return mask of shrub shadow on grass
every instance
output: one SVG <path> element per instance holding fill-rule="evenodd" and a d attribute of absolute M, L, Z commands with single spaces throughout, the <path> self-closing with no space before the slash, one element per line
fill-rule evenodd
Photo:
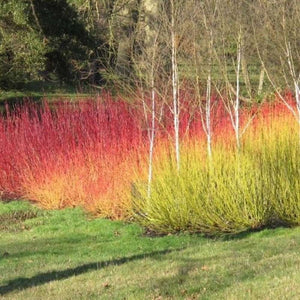
<path fill-rule="evenodd" d="M 284 244 L 284 239 L 279 240 L 274 243 L 274 239 L 268 240 L 270 232 L 269 231 L 259 239 L 250 241 L 246 240 L 238 240 L 232 243 L 215 242 L 220 245 L 213 247 L 210 251 L 206 248 L 204 253 L 193 257 L 197 252 L 195 247 L 182 252 L 180 256 L 176 260 L 176 265 L 170 268 L 162 268 L 162 276 L 157 276 L 155 279 L 151 278 L 145 285 L 145 290 L 150 290 L 155 291 L 155 297 L 175 299 L 228 299 L 224 294 L 225 292 L 230 294 L 232 289 L 238 295 L 243 295 L 252 299 L 252 286 L 259 287 L 264 285 L 259 278 L 271 278 L 284 279 L 295 266 L 299 264 L 299 260 L 296 260 L 298 251 L 298 245 L 295 241 L 289 245 Z M 280 232 L 271 232 L 273 235 L 280 235 Z M 168 259 L 172 262 L 172 254 Z M 237 295 L 234 299 L 241 299 Z M 239 291 L 240 286 L 245 288 Z"/>
<path fill-rule="evenodd" d="M 106 261 L 102 261 L 85 264 L 74 268 L 70 268 L 65 270 L 59 271 L 55 271 L 43 273 L 38 274 L 30 278 L 25 278 L 23 277 L 14 279 L 9 281 L 6 285 L 0 286 L 0 295 L 4 295 L 17 290 L 22 290 L 33 287 L 45 284 L 52 281 L 61 280 L 66 279 L 70 277 L 80 275 L 86 273 L 90 271 L 101 269 L 110 266 L 116 266 L 124 264 L 132 261 L 139 260 L 150 257 L 154 257 L 158 255 L 164 255 L 176 251 L 180 251 L 184 249 L 182 248 L 178 249 L 169 249 L 160 251 L 156 251 L 148 253 L 134 255 L 129 257 L 124 257 L 119 259 L 115 259 Z"/>
<path fill-rule="evenodd" d="M 255 229 L 251 229 L 238 233 L 234 234 L 228 233 L 230 234 L 221 234 L 214 237 L 215 236 L 206 236 L 209 238 L 218 238 L 224 241 L 234 240 L 238 240 L 247 238 L 252 235 L 256 233 L 264 233 L 268 232 L 272 236 L 278 229 L 282 229 L 293 228 L 287 224 L 283 222 L 278 222 L 278 223 L 260 227 Z"/>
<path fill-rule="evenodd" d="M 277 223 L 273 223 L 269 225 L 259 227 L 254 229 L 250 229 L 242 231 L 235 233 L 224 233 L 226 232 L 214 233 L 209 234 L 202 232 L 189 232 L 188 230 L 175 232 L 176 233 L 158 233 L 145 227 L 142 236 L 144 237 L 159 238 L 167 236 L 178 236 L 182 234 L 188 234 L 195 237 L 209 240 L 217 241 L 221 241 L 240 240 L 245 239 L 252 235 L 256 233 L 261 233 L 268 232 L 271 236 L 278 230 L 282 229 L 293 228 L 293 227 L 284 222 L 278 221 Z"/>

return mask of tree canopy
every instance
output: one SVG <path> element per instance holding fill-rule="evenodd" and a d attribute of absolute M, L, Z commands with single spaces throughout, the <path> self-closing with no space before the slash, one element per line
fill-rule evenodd
<path fill-rule="evenodd" d="M 275 2 L 270 0 L 185 0 L 154 1 L 148 0 L 1 0 L 0 5 L 0 88 L 6 89 L 36 80 L 75 84 L 86 83 L 96 86 L 119 82 L 132 84 L 145 78 L 154 43 L 158 52 L 156 70 L 159 79 L 169 75 L 171 68 L 170 19 L 170 3 L 174 1 L 174 26 L 180 78 L 193 81 L 197 77 L 205 88 L 207 73 L 210 72 L 215 83 L 227 81 L 229 90 L 235 78 L 236 57 L 238 44 L 241 48 L 241 75 L 242 95 L 250 98 L 264 87 L 266 67 L 272 74 L 278 65 L 282 66 L 275 81 L 284 84 L 289 80 L 289 65 L 284 63 L 284 56 L 290 51 L 296 74 L 300 67 L 299 50 L 300 36 L 299 29 L 300 2 L 296 0 L 280 0 Z"/>

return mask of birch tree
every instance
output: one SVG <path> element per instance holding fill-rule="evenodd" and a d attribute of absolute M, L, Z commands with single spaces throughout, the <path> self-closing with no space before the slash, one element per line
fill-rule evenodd
<path fill-rule="evenodd" d="M 176 5 L 173 0 L 170 0 L 170 14 L 171 22 L 170 26 L 171 50 L 171 62 L 172 70 L 171 68 L 172 80 L 172 89 L 173 107 L 174 125 L 175 149 L 176 159 L 177 171 L 180 167 L 180 154 L 179 131 L 179 127 L 180 109 L 179 86 L 178 68 L 177 57 L 177 44 L 176 40 L 177 32 L 177 27 L 175 23 L 176 15 Z"/>
<path fill-rule="evenodd" d="M 300 33 L 299 29 L 300 11 L 300 2 L 296 0 L 280 0 L 275 3 L 265 0 L 260 0 L 257 6 L 253 8 L 253 23 L 260 22 L 264 29 L 263 31 L 254 30 L 255 35 L 255 40 L 259 57 L 267 77 L 277 95 L 286 106 L 295 118 L 299 126 L 299 144 L 300 142 L 300 49 Z M 286 100 L 285 93 L 286 89 L 293 91 L 294 97 L 294 103 L 291 103 Z"/>
<path fill-rule="evenodd" d="M 133 59 L 136 85 L 138 97 L 141 101 L 144 113 L 144 117 L 147 130 L 147 134 L 149 143 L 148 160 L 148 170 L 147 193 L 148 199 L 151 195 L 151 187 L 153 176 L 153 165 L 155 141 L 157 132 L 157 129 L 162 117 L 164 104 L 164 89 L 163 84 L 160 83 L 166 75 L 164 69 L 162 59 L 165 50 L 162 44 L 160 33 L 161 33 L 161 24 L 155 20 L 154 16 L 157 12 L 158 6 L 152 4 L 147 0 L 142 3 L 143 8 L 141 12 L 142 20 L 138 25 L 136 29 L 135 35 L 138 51 L 133 53 Z"/>
<path fill-rule="evenodd" d="M 169 55 L 165 57 L 165 69 L 168 74 L 169 72 L 169 80 L 171 93 L 172 103 L 169 107 L 172 113 L 173 118 L 174 136 L 174 147 L 177 172 L 180 168 L 180 119 L 182 104 L 180 92 L 180 84 L 183 80 L 184 76 L 180 69 L 180 62 L 181 56 L 184 56 L 184 44 L 188 39 L 190 30 L 191 18 L 191 10 L 194 7 L 190 5 L 194 2 L 190 0 L 185 1 L 181 0 L 160 1 L 159 20 L 162 26 L 162 32 L 161 36 L 164 41 L 166 47 L 169 51 Z"/>
<path fill-rule="evenodd" d="M 158 38 L 157 34 L 154 38 L 153 43 L 151 48 L 147 48 L 144 53 L 147 52 L 147 56 L 144 54 L 143 58 L 147 60 L 144 63 L 143 69 L 144 74 L 139 76 L 142 80 L 140 87 L 141 93 L 141 99 L 143 107 L 144 115 L 147 128 L 147 132 L 149 143 L 148 168 L 148 172 L 147 193 L 148 199 L 151 195 L 151 187 L 153 176 L 153 164 L 154 150 L 157 127 L 157 123 L 160 122 L 163 110 L 163 103 L 157 103 L 159 97 L 158 92 L 159 94 L 156 80 L 157 80 L 159 70 L 158 53 Z M 150 94 L 150 105 L 147 99 L 147 94 Z M 141 72 L 140 65 L 139 64 L 137 67 Z M 159 110 L 160 114 L 156 111 Z"/>
<path fill-rule="evenodd" d="M 223 1 L 220 10 L 218 25 L 218 47 L 213 48 L 215 56 L 221 74 L 222 74 L 224 85 L 223 89 L 218 89 L 218 94 L 222 99 L 229 114 L 235 137 L 237 151 L 239 151 L 241 147 L 241 138 L 244 133 L 251 122 L 254 116 L 250 116 L 245 124 L 241 124 L 241 118 L 240 114 L 241 108 L 241 102 L 252 104 L 252 89 L 247 68 L 247 61 L 245 56 L 245 52 L 249 44 L 249 38 L 247 30 L 248 29 L 249 17 L 245 13 L 244 4 L 238 1 L 227 1 Z M 241 85 L 243 79 L 243 96 Z"/>
<path fill-rule="evenodd" d="M 195 82 L 195 91 L 200 112 L 200 115 L 202 126 L 206 136 L 208 156 L 210 160 L 212 156 L 212 122 L 211 117 L 214 103 L 211 101 L 213 89 L 213 83 L 217 84 L 216 80 L 213 76 L 214 59 L 213 54 L 215 34 L 215 25 L 219 1 L 217 0 L 214 1 L 204 0 L 199 7 L 196 0 L 194 3 L 194 8 L 195 12 L 193 23 L 193 48 L 194 68 L 195 74 L 194 78 Z M 203 93 L 204 95 L 204 101 L 203 98 Z"/>

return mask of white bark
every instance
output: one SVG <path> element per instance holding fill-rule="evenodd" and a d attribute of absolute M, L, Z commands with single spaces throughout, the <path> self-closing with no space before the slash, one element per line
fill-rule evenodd
<path fill-rule="evenodd" d="M 260 73 L 259 80 L 258 91 L 258 95 L 261 95 L 263 87 L 264 79 L 265 72 L 264 68 L 262 68 Z"/>
<path fill-rule="evenodd" d="M 282 5 L 282 20 L 278 21 L 279 26 L 275 28 L 273 19 L 270 21 L 272 25 L 269 30 L 275 30 L 270 32 L 268 30 L 266 37 L 273 35 L 274 36 L 278 36 L 276 47 L 278 49 L 277 59 L 281 65 L 282 78 L 285 82 L 287 87 L 294 90 L 295 96 L 295 103 L 291 104 L 285 97 L 284 93 L 282 93 L 282 82 L 277 82 L 276 77 L 272 75 L 272 70 L 266 65 L 268 61 L 264 56 L 265 52 L 263 47 L 261 47 L 257 39 L 260 36 L 255 36 L 257 52 L 263 68 L 264 72 L 275 91 L 277 95 L 292 114 L 297 122 L 299 130 L 299 146 L 300 144 L 300 90 L 299 86 L 300 82 L 300 73 L 296 66 L 299 61 L 299 56 L 297 40 L 294 35 L 300 31 L 298 29 L 292 21 L 299 20 L 299 5 L 297 10 L 289 11 L 289 17 L 286 16 L 286 8 Z M 293 5 L 298 3 L 296 0 Z"/>
<path fill-rule="evenodd" d="M 179 117 L 180 111 L 179 98 L 178 81 L 179 83 L 178 75 L 177 52 L 176 38 L 175 23 L 175 15 L 174 0 L 170 0 L 171 4 L 171 53 L 172 75 L 172 84 L 173 106 L 173 112 L 174 128 L 175 150 L 177 170 L 181 169 L 180 168 L 180 151 L 179 130 Z"/>
<path fill-rule="evenodd" d="M 295 89 L 295 93 L 296 103 L 298 114 L 298 121 L 300 124 L 300 92 L 299 83 L 295 82 L 294 83 Z"/>
<path fill-rule="evenodd" d="M 212 79 L 212 61 L 213 57 L 214 39 L 213 32 L 214 22 L 218 8 L 218 4 L 217 2 L 213 4 L 213 13 L 211 16 L 209 0 L 208 0 L 202 8 L 202 15 L 205 28 L 207 33 L 208 38 L 208 65 L 207 84 L 206 88 L 205 107 L 205 113 L 203 110 L 200 103 L 200 107 L 201 119 L 203 128 L 206 135 L 207 143 L 207 150 L 209 161 L 212 157 L 212 138 L 211 117 L 212 105 L 211 101 Z M 202 117 L 204 112 L 205 119 Z"/>
<path fill-rule="evenodd" d="M 151 195 L 151 188 L 153 173 L 153 154 L 154 150 L 155 130 L 155 125 L 156 127 L 155 120 L 155 116 L 156 118 L 155 111 L 155 97 L 154 78 L 153 74 L 152 72 L 151 85 L 151 127 L 148 129 L 149 133 L 149 156 L 148 175 L 148 182 L 147 193 L 148 199 Z"/>
<path fill-rule="evenodd" d="M 151 99 L 150 110 L 151 116 L 150 125 L 148 122 L 148 116 L 146 116 L 148 127 L 149 149 L 148 175 L 147 195 L 149 199 L 151 195 L 151 189 L 153 174 L 153 164 L 154 148 L 156 133 L 156 100 L 155 77 L 155 72 L 157 72 L 157 41 L 159 33 L 158 32 L 154 39 L 154 43 L 152 47 L 151 64 L 149 80 L 151 93 Z"/>
<path fill-rule="evenodd" d="M 212 138 L 211 127 L 211 74 L 209 73 L 207 81 L 206 101 L 206 107 L 205 111 L 206 121 L 206 127 L 207 145 L 208 156 L 211 160 L 212 155 L 211 138 Z"/>
<path fill-rule="evenodd" d="M 290 75 L 291 75 L 294 86 L 295 95 L 296 105 L 296 112 L 293 108 L 294 114 L 299 125 L 299 144 L 300 142 L 300 91 L 299 87 L 300 75 L 300 71 L 297 75 L 295 68 L 292 52 L 290 44 L 286 41 L 285 40 L 286 48 L 286 52 L 287 62 L 289 67 Z"/>
<path fill-rule="evenodd" d="M 239 114 L 240 106 L 240 100 L 239 96 L 240 92 L 240 76 L 241 56 L 241 35 L 240 33 L 238 40 L 237 59 L 236 81 L 236 96 L 234 108 L 234 128 L 236 140 L 237 150 L 241 149 L 240 148 L 240 118 Z"/>

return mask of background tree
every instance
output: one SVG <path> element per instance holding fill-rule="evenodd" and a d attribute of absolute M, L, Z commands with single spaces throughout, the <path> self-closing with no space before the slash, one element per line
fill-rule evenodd
<path fill-rule="evenodd" d="M 289 1 L 283 0 L 276 1 L 276 3 L 264 0 L 260 0 L 257 6 L 253 8 L 252 16 L 253 20 L 253 24 L 258 23 L 265 30 L 254 30 L 256 43 L 259 56 L 269 81 L 276 93 L 294 116 L 299 125 L 299 142 L 300 140 L 300 50 L 300 34 L 299 29 L 300 7 L 299 1 L 293 0 Z M 295 102 L 291 103 L 286 100 L 285 93 L 292 90 Z"/>
<path fill-rule="evenodd" d="M 140 51 L 141 31 L 144 32 L 145 41 L 151 34 L 151 26 L 156 23 L 162 25 L 158 43 L 166 48 L 160 47 L 159 53 L 169 87 L 174 99 L 180 99 L 180 82 L 191 84 L 197 80 L 203 96 L 207 93 L 211 76 L 211 90 L 213 94 L 214 85 L 223 82 L 224 86 L 222 90 L 228 92 L 232 99 L 240 99 L 242 103 L 260 101 L 273 84 L 282 89 L 286 86 L 294 91 L 299 61 L 299 35 L 297 30 L 299 14 L 299 5 L 297 0 L 281 0 L 276 2 L 267 0 L 224 1 L 216 0 L 211 1 L 179 0 L 158 1 L 142 0 L 39 0 L 2 0 L 0 4 L 0 71 L 0 85 L 7 88 L 34 80 L 66 82 L 75 86 L 80 83 L 87 83 L 96 88 L 122 89 L 124 81 L 134 86 L 135 78 L 135 64 L 134 60 Z M 237 98 L 237 70 L 239 65 L 239 96 Z M 272 75 L 272 85 L 268 84 L 266 70 Z M 180 114 L 180 104 L 177 109 L 173 102 L 174 115 Z M 288 51 L 291 65 L 284 59 Z M 240 50 L 240 65 L 237 61 L 238 46 Z M 279 61 L 282 71 L 275 72 Z M 211 49 L 215 59 L 210 59 Z M 260 49 L 258 57 L 256 46 Z M 291 69 L 292 63 L 296 68 Z M 212 9 L 217 6 L 217 10 Z"/>
<path fill-rule="evenodd" d="M 251 29 L 251 17 L 249 13 L 249 3 L 252 1 L 244 1 L 246 2 L 225 0 L 220 2 L 219 7 L 219 11 L 216 22 L 217 26 L 214 51 L 215 57 L 218 64 L 217 68 L 222 77 L 223 86 L 218 92 L 224 103 L 230 117 L 235 136 L 237 149 L 240 149 L 241 145 L 240 139 L 254 116 L 250 116 L 246 123 L 242 124 L 240 116 L 240 111 L 241 107 L 255 102 L 255 96 L 259 92 L 254 88 L 257 84 L 260 72 L 260 65 L 259 60 L 255 51 L 255 46 L 252 39 L 253 35 Z M 251 69 L 251 77 L 248 70 Z"/>
<path fill-rule="evenodd" d="M 194 74 L 193 79 L 196 98 L 200 113 L 202 124 L 207 140 L 207 152 L 210 159 L 212 155 L 212 122 L 211 117 L 214 103 L 212 103 L 212 95 L 215 89 L 213 85 L 217 85 L 218 80 L 215 75 L 216 75 L 214 53 L 216 29 L 216 17 L 219 7 L 219 0 L 213 1 L 205 0 L 198 6 L 198 1 L 194 1 L 194 5 L 193 10 L 194 12 L 192 21 L 193 35 L 191 35 L 193 39 L 191 43 L 192 47 L 191 57 L 193 57 L 193 64 Z"/>
<path fill-rule="evenodd" d="M 161 47 L 160 34 L 161 26 L 158 22 L 154 21 L 152 17 L 154 8 L 156 10 L 157 6 L 149 8 L 147 0 L 141 8 L 140 15 L 144 21 L 139 22 L 134 34 L 137 51 L 133 51 L 132 55 L 135 84 L 134 89 L 137 89 L 139 99 L 141 100 L 143 108 L 149 143 L 148 175 L 147 192 L 147 196 L 151 197 L 151 187 L 153 175 L 153 164 L 155 140 L 158 128 L 158 123 L 160 123 L 163 111 L 164 104 L 161 87 L 160 80 L 163 69 L 161 63 L 161 51 L 163 50 Z"/>
<path fill-rule="evenodd" d="M 29 80 L 41 79 L 40 72 L 45 68 L 46 60 L 45 56 L 46 50 L 42 35 L 34 29 L 34 27 L 30 20 L 30 12 L 31 8 L 28 2 L 29 1 L 5 0 L 0 2 L 0 87 L 8 89 L 13 86 Z"/>

